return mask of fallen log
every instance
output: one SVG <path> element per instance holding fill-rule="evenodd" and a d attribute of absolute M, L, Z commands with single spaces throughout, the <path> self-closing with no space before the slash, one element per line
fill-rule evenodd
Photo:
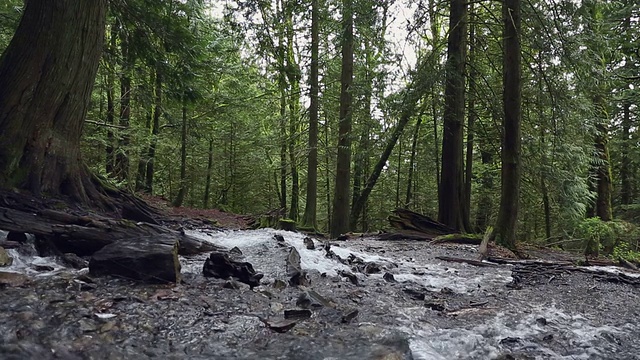
<path fill-rule="evenodd" d="M 187 235 L 182 232 L 169 229 L 158 225 L 141 222 L 136 223 L 130 220 L 120 219 L 113 219 L 91 214 L 80 216 L 48 209 L 35 212 L 28 212 L 0 206 L 0 229 L 8 231 L 33 234 L 40 238 L 50 242 L 62 253 L 74 253 L 80 256 L 91 255 L 105 246 L 122 239 L 141 238 L 152 238 L 164 235 L 172 237 L 179 241 L 179 255 L 192 255 L 221 249 L 219 247 Z"/>
<path fill-rule="evenodd" d="M 437 256 L 436 259 L 450 262 L 465 263 L 475 266 L 482 267 L 493 267 L 498 266 L 498 265 L 486 262 L 479 260 L 460 258 L 445 256 Z"/>
<path fill-rule="evenodd" d="M 432 219 L 427 216 L 405 209 L 399 208 L 393 211 L 394 215 L 389 216 L 388 220 L 393 227 L 400 230 L 411 230 L 426 234 L 435 235 L 442 235 L 456 233 L 456 230 L 449 227 Z"/>

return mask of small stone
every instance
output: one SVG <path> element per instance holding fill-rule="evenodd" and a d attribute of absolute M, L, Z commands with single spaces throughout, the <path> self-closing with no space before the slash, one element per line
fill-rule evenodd
<path fill-rule="evenodd" d="M 276 234 L 273 236 L 275 240 L 279 243 L 284 243 L 285 241 L 284 237 L 282 235 Z"/>
<path fill-rule="evenodd" d="M 500 340 L 500 342 L 501 345 L 514 345 L 522 341 L 521 340 L 521 339 L 517 337 L 507 337 Z"/>
<path fill-rule="evenodd" d="M 332 307 L 332 303 L 314 291 L 310 289 L 300 294 L 296 302 L 296 306 L 306 309 L 311 308 Z"/>
<path fill-rule="evenodd" d="M 354 309 L 344 312 L 341 318 L 341 322 L 344 323 L 349 323 L 358 316 L 360 310 Z"/>
<path fill-rule="evenodd" d="M 33 266 L 34 270 L 35 270 L 39 272 L 49 272 L 54 270 L 55 269 L 53 266 L 45 265 L 35 265 Z"/>
<path fill-rule="evenodd" d="M 62 262 L 67 265 L 70 266 L 75 269 L 80 269 L 87 268 L 89 265 L 89 261 L 86 260 L 73 253 L 66 253 L 61 256 L 61 258 Z"/>
<path fill-rule="evenodd" d="M 306 309 L 287 309 L 289 310 L 284 310 L 284 318 L 287 319 L 307 319 L 311 317 L 312 313 L 310 310 Z"/>
<path fill-rule="evenodd" d="M 237 247 L 233 247 L 233 248 L 229 250 L 229 253 L 233 255 L 240 256 L 244 255 L 243 254 L 241 250 Z"/>
<path fill-rule="evenodd" d="M 223 286 L 223 288 L 236 290 L 240 289 L 240 285 L 235 280 L 231 279 L 231 280 L 226 281 Z"/>
<path fill-rule="evenodd" d="M 290 330 L 297 324 L 297 320 L 286 319 L 282 319 L 284 320 L 262 320 L 268 328 L 276 332 L 280 333 L 284 333 Z"/>
<path fill-rule="evenodd" d="M 286 282 L 283 281 L 279 279 L 275 279 L 273 284 L 272 285 L 273 288 L 280 290 L 285 289 L 287 286 Z"/>
<path fill-rule="evenodd" d="M 429 308 L 435 311 L 443 311 L 446 309 L 446 305 L 444 301 L 436 300 L 432 300 L 430 301 L 426 301 L 424 305 L 425 305 L 425 307 Z"/>
<path fill-rule="evenodd" d="M 383 275 L 383 279 L 388 282 L 396 282 L 394 275 L 390 273 L 387 272 Z"/>
<path fill-rule="evenodd" d="M 2 247 L 0 247 L 0 267 L 9 266 L 11 266 L 13 262 L 13 258 L 9 256 L 6 250 Z"/>
<path fill-rule="evenodd" d="M 343 271 L 345 270 L 339 272 L 339 275 L 343 277 L 348 278 L 350 282 L 357 286 L 358 285 L 358 279 L 356 275 L 347 271 Z"/>
<path fill-rule="evenodd" d="M 546 319 L 542 317 L 538 318 L 537 317 L 536 322 L 537 324 L 543 326 L 547 325 L 547 323 L 548 323 Z"/>
<path fill-rule="evenodd" d="M 315 245 L 314 241 L 310 238 L 309 237 L 305 237 L 303 240 L 304 244 L 308 250 L 313 250 L 315 249 Z"/>
<path fill-rule="evenodd" d="M 367 274 L 381 273 L 381 268 L 379 264 L 372 262 L 368 263 L 367 263 L 364 268 L 364 273 Z"/>

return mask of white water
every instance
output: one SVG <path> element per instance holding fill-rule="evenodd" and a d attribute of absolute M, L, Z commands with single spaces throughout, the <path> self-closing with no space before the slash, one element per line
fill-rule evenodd
<path fill-rule="evenodd" d="M 627 324 L 620 328 L 597 326 L 581 315 L 569 314 L 554 306 L 546 307 L 533 303 L 527 307 L 498 309 L 468 309 L 470 317 L 475 311 L 483 312 L 488 321 L 466 327 L 441 329 L 427 322 L 429 309 L 422 306 L 411 308 L 392 307 L 402 325 L 399 329 L 410 336 L 410 345 L 415 358 L 427 360 L 470 359 L 493 359 L 504 353 L 507 346 L 499 343 L 506 338 L 519 338 L 518 348 L 534 354 L 536 359 L 601 359 L 615 350 L 601 346 L 608 336 L 628 332 L 639 332 L 639 327 L 634 324 Z M 334 253 L 345 259 L 351 254 L 367 262 L 375 262 L 392 272 L 397 281 L 412 283 L 436 290 L 446 287 L 460 293 L 501 289 L 511 281 L 511 270 L 507 267 L 485 268 L 480 269 L 464 264 L 443 263 L 435 260 L 429 263 L 420 264 L 410 259 L 394 259 L 351 249 L 349 243 L 340 243 L 341 247 L 331 246 Z M 349 268 L 340 262 L 326 257 L 321 249 L 307 250 L 303 242 L 304 235 L 291 232 L 269 229 L 251 231 L 229 231 L 206 234 L 195 230 L 191 235 L 227 248 L 238 247 L 259 272 L 265 272 L 265 278 L 273 277 L 275 272 L 282 275 L 282 270 L 270 268 L 263 256 L 274 256 L 278 245 L 272 237 L 276 234 L 282 235 L 288 246 L 294 246 L 301 255 L 303 270 L 314 270 L 336 276 L 336 270 Z M 549 333 L 566 345 L 566 355 L 561 355 L 546 347 L 540 345 Z M 539 318 L 547 319 L 547 325 L 542 325 L 535 321 Z M 200 262 L 197 267 L 189 270 L 200 272 Z M 620 271 L 604 267 L 605 271 Z M 369 275 L 373 278 L 383 275 Z M 285 268 L 281 263 L 279 269 Z"/>
<path fill-rule="evenodd" d="M 33 235 L 27 234 L 27 243 L 18 250 L 16 249 L 10 249 L 6 250 L 8 255 L 13 259 L 12 265 L 4 267 L 0 267 L 0 271 L 7 272 L 11 272 L 24 274 L 35 277 L 43 277 L 58 274 L 67 271 L 72 272 L 73 270 L 67 268 L 59 262 L 54 257 L 44 257 L 38 256 L 33 244 L 34 240 Z M 52 270 L 38 270 L 38 266 L 52 267 Z M 7 233 L 0 230 L 0 239 L 5 238 Z"/>

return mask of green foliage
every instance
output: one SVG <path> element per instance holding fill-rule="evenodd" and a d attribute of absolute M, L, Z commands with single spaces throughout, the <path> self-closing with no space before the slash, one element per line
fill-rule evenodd
<path fill-rule="evenodd" d="M 625 242 L 622 242 L 616 246 L 613 251 L 612 258 L 617 259 L 622 259 L 631 262 L 636 263 L 640 263 L 640 252 L 636 246 L 633 250 L 629 243 Z"/>

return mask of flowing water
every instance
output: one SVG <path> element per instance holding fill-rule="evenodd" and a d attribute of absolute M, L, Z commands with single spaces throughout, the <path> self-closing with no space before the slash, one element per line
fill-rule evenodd
<path fill-rule="evenodd" d="M 280 358 L 293 359 L 302 358 L 300 347 L 312 347 L 304 356 L 308 359 L 343 359 L 374 358 L 378 355 L 348 355 L 349 348 L 365 349 L 371 346 L 358 343 L 358 336 L 375 332 L 399 334 L 407 338 L 413 359 L 640 359 L 639 290 L 630 286 L 598 281 L 588 274 L 566 274 L 520 290 L 513 290 L 507 287 L 512 280 L 510 266 L 502 266 L 478 268 L 465 264 L 443 262 L 434 257 L 441 255 L 476 258 L 476 249 L 470 246 L 434 247 L 418 242 L 382 242 L 366 238 L 345 242 L 332 242 L 331 250 L 341 259 L 356 258 L 358 263 L 376 263 L 383 271 L 370 275 L 354 271 L 353 264 L 326 256 L 321 241 L 316 240 L 316 250 L 307 250 L 301 234 L 269 229 L 247 231 L 190 231 L 191 235 L 227 248 L 238 247 L 257 271 L 264 274 L 263 283 L 271 283 L 276 279 L 287 280 L 284 262 L 289 247 L 295 247 L 301 255 L 301 267 L 310 273 L 314 290 L 343 304 L 358 308 L 359 314 L 352 327 L 345 330 L 330 330 L 327 340 L 286 337 L 297 350 L 290 355 L 276 351 Z M 248 334 L 260 331 L 263 325 L 248 310 L 259 307 L 250 304 L 236 307 L 237 314 L 231 316 L 214 331 L 221 334 L 233 334 L 238 339 L 247 336 L 246 345 L 239 350 L 231 346 L 216 348 L 215 353 L 228 352 L 227 358 L 274 358 L 267 352 L 271 345 L 260 345 L 260 336 L 249 339 Z M 15 264 L 0 270 L 25 273 L 35 277 L 53 277 L 70 271 L 53 258 L 42 258 L 29 251 L 8 250 Z M 188 279 L 200 278 L 205 255 L 181 258 L 182 271 Z M 197 346 L 202 357 L 212 345 L 213 337 L 184 329 L 191 351 Z M 286 290 L 293 292 L 281 296 L 282 305 L 274 300 L 266 305 L 272 309 L 287 306 L 286 301 L 295 302 L 294 290 Z M 339 276 L 342 271 L 354 272 L 360 285 L 356 286 Z M 352 342 L 342 350 L 335 341 L 340 336 L 352 338 Z M 388 282 L 382 277 L 385 272 L 393 274 L 396 282 Z M 284 236 L 285 247 L 273 239 L 276 234 Z M 223 335 L 219 335 L 216 341 L 234 343 Z M 175 344 L 166 351 L 173 354 Z M 607 272 L 620 270 L 603 267 Z M 412 294 L 423 296 L 416 300 Z M 183 331 L 176 328 L 172 333 Z"/>

